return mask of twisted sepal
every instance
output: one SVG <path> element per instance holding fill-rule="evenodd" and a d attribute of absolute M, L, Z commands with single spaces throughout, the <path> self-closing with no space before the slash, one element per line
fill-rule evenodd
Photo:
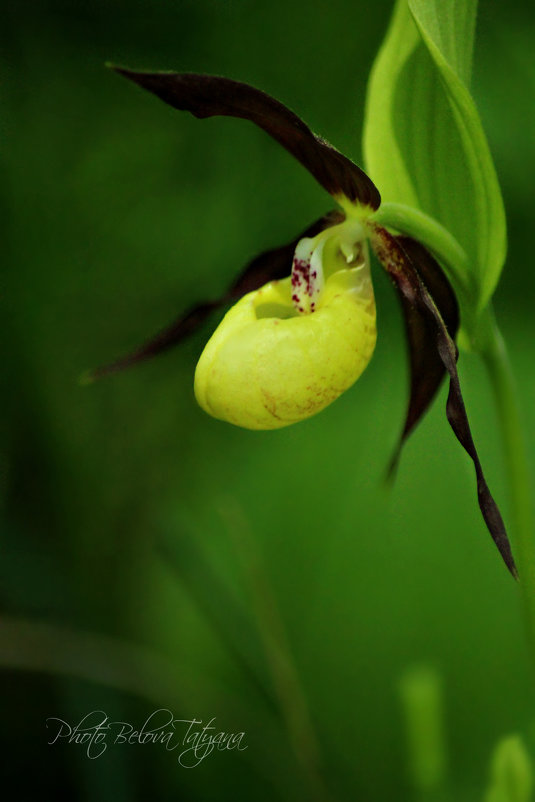
<path fill-rule="evenodd" d="M 458 351 L 441 311 L 425 282 L 425 275 L 429 254 L 416 242 L 407 238 L 393 236 L 383 228 L 376 226 L 372 230 L 371 241 L 378 258 L 391 277 L 400 295 L 404 309 L 410 306 L 412 319 L 420 318 L 418 325 L 413 326 L 413 338 L 410 342 L 411 350 L 420 350 L 422 355 L 411 355 L 411 367 L 430 362 L 432 348 L 450 378 L 450 384 L 446 412 L 449 423 L 458 440 L 473 461 L 476 475 L 478 502 L 487 527 L 506 565 L 513 577 L 518 578 L 517 571 L 503 520 L 486 482 L 471 432 L 461 390 L 457 368 Z M 436 386 L 431 396 L 435 393 L 440 382 L 438 366 L 434 369 Z M 423 339 L 418 340 L 415 334 L 418 330 Z M 414 422 L 410 425 L 408 417 L 408 432 L 413 428 Z M 422 404 L 414 402 L 414 410 Z M 432 385 L 426 391 L 428 396 Z M 451 309 L 445 313 L 451 315 Z"/>
<path fill-rule="evenodd" d="M 391 479 L 397 467 L 402 448 L 408 437 L 430 406 L 446 374 L 446 370 L 435 344 L 435 323 L 433 319 L 422 314 L 409 295 L 405 293 L 398 293 L 403 313 L 407 338 L 410 370 L 410 392 L 405 422 L 400 439 L 389 466 L 388 475 Z M 442 269 L 426 248 L 416 241 L 407 237 L 396 237 L 397 241 L 415 264 L 420 278 L 432 297 L 452 340 L 455 340 L 460 321 L 458 303 L 454 292 Z"/>

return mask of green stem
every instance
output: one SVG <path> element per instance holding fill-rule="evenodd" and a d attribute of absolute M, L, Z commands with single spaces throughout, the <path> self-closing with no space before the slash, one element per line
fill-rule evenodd
<path fill-rule="evenodd" d="M 462 300 L 470 300 L 473 294 L 473 289 L 461 277 L 470 275 L 469 260 L 467 254 L 455 238 L 448 230 L 432 217 L 417 209 L 398 203 L 383 203 L 369 219 L 378 224 L 388 227 L 417 240 L 428 248 L 442 263 L 451 282 Z"/>
<path fill-rule="evenodd" d="M 512 369 L 504 340 L 491 311 L 486 315 L 483 324 L 484 334 L 479 343 L 479 349 L 484 361 L 494 393 L 502 436 L 507 474 L 509 478 L 510 496 L 513 524 L 513 547 L 520 578 L 520 589 L 526 620 L 529 644 L 535 661 L 535 531 L 531 497 L 531 478 L 519 401 Z"/>

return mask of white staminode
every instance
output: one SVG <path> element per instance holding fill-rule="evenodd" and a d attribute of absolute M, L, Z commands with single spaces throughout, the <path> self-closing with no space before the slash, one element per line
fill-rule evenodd
<path fill-rule="evenodd" d="M 322 261 L 322 255 L 325 239 L 317 242 L 317 238 L 305 238 L 300 240 L 295 250 L 292 267 L 291 281 L 292 285 L 292 301 L 299 314 L 306 314 L 314 312 L 324 285 L 324 277 Z"/>
<path fill-rule="evenodd" d="M 325 259 L 328 264 L 327 274 L 330 275 L 337 270 L 347 267 L 355 267 L 360 263 L 367 264 L 365 232 L 360 222 L 355 220 L 345 220 L 344 222 L 325 230 L 315 237 L 301 239 L 297 245 L 294 254 L 291 277 L 292 291 L 292 302 L 298 314 L 309 314 L 315 312 L 325 283 Z"/>

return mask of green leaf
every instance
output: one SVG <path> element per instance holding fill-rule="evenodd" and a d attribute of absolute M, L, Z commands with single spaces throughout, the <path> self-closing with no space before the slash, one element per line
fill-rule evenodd
<path fill-rule="evenodd" d="M 476 312 L 481 311 L 488 302 L 496 286 L 506 255 L 506 233 L 503 203 L 489 148 L 469 89 L 476 7 L 476 0 L 398 0 L 387 36 L 374 65 L 368 89 L 364 135 L 364 151 L 367 168 L 387 205 L 381 213 L 381 223 L 407 234 L 415 233 L 400 229 L 399 213 L 388 219 L 388 209 L 399 211 L 399 204 L 424 212 L 447 229 L 468 258 L 444 266 L 460 298 L 464 327 L 473 327 Z"/>
<path fill-rule="evenodd" d="M 409 0 L 409 7 L 418 25 L 426 30 L 443 57 L 467 88 L 470 84 L 475 26 L 477 7 L 477 0 L 414 0 Z"/>

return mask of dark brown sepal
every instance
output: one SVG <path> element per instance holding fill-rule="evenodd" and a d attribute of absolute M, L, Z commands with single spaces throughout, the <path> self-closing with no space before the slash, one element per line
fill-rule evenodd
<path fill-rule="evenodd" d="M 181 315 L 172 323 L 131 353 L 85 374 L 82 381 L 85 384 L 126 369 L 165 352 L 178 344 L 199 328 L 214 310 L 236 301 L 244 295 L 257 289 L 270 281 L 279 280 L 290 275 L 295 248 L 300 239 L 314 236 L 324 230 L 343 221 L 344 217 L 342 212 L 332 211 L 311 225 L 296 238 L 286 245 L 263 253 L 253 259 L 245 268 L 221 297 L 215 300 L 198 303 Z"/>
<path fill-rule="evenodd" d="M 225 78 L 201 74 L 164 72 L 141 72 L 118 66 L 110 65 L 116 72 L 156 95 L 174 108 L 191 112 L 195 117 L 228 116 L 249 120 L 260 127 L 296 158 L 330 194 L 336 197 L 343 195 L 353 202 L 357 201 L 374 209 L 380 206 L 380 194 L 374 184 L 361 169 L 327 142 L 314 134 L 302 120 L 284 105 L 264 92 L 244 83 Z"/>
<path fill-rule="evenodd" d="M 458 354 L 454 341 L 438 306 L 420 274 L 420 246 L 405 238 L 392 236 L 383 228 L 376 226 L 372 233 L 372 244 L 380 261 L 391 277 L 405 305 L 413 306 L 413 315 L 422 318 L 421 329 L 432 335 L 425 347 L 432 344 L 450 378 L 450 386 L 446 409 L 448 420 L 457 438 L 474 463 L 477 482 L 477 491 L 479 506 L 488 529 L 505 563 L 514 578 L 519 578 L 502 517 L 487 485 L 471 433 L 460 386 L 456 363 Z"/>
<path fill-rule="evenodd" d="M 400 439 L 389 466 L 388 477 L 392 478 L 397 466 L 402 447 L 410 434 L 430 406 L 447 372 L 435 344 L 435 322 L 427 316 L 421 314 L 419 309 L 401 292 L 399 296 L 404 317 L 408 346 L 410 369 L 410 393 L 405 422 Z M 419 276 L 433 299 L 453 341 L 459 328 L 459 310 L 456 296 L 440 266 L 426 248 L 416 241 L 407 237 L 396 237 L 397 241 L 408 255 L 416 268 Z"/>

